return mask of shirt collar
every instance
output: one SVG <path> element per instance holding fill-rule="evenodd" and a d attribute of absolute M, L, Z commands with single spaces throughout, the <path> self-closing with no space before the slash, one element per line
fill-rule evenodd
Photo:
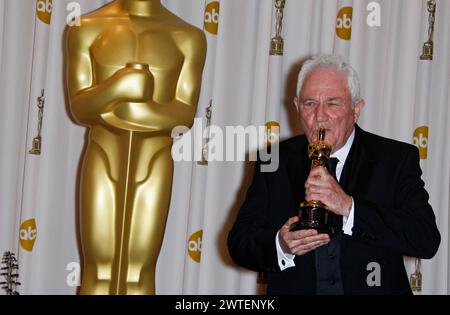
<path fill-rule="evenodd" d="M 337 151 L 332 154 L 331 157 L 335 157 L 338 158 L 339 162 L 343 163 L 344 165 L 354 140 L 355 134 L 355 128 L 353 128 L 353 130 L 350 136 L 347 140 L 344 146 L 342 147 Z"/>

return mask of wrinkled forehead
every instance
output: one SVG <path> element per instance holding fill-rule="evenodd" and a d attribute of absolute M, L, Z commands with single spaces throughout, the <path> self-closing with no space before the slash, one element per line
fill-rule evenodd
<path fill-rule="evenodd" d="M 305 77 L 300 93 L 302 99 L 310 97 L 331 97 L 344 98 L 351 97 L 348 85 L 348 76 L 345 70 L 340 70 L 333 66 L 321 66 L 314 69 Z"/>

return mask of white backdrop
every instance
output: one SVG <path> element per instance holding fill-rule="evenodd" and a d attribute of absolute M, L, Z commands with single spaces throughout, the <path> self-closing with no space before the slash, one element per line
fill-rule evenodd
<path fill-rule="evenodd" d="M 428 14 L 425 0 L 341 0 L 287 0 L 284 13 L 283 34 L 285 45 L 283 56 L 269 56 L 270 40 L 275 33 L 275 13 L 273 0 L 223 0 L 219 1 L 205 0 L 162 0 L 168 9 L 203 30 L 205 17 L 208 21 L 205 32 L 208 42 L 208 51 L 197 115 L 205 120 L 205 109 L 212 99 L 212 124 L 219 126 L 262 126 L 269 121 L 280 121 L 282 139 L 299 132 L 292 104 L 299 61 L 314 53 L 338 53 L 347 58 L 360 74 L 365 105 L 359 125 L 369 131 L 410 143 L 417 137 L 421 152 L 428 154 L 421 162 L 423 174 L 442 237 L 440 249 L 434 259 L 422 261 L 423 294 L 449 294 L 449 242 L 448 233 L 450 198 L 450 151 L 449 146 L 450 122 L 450 0 L 438 0 L 434 32 L 434 61 L 421 61 L 422 46 L 428 36 Z M 2 149 L 0 156 L 0 253 L 13 250 L 19 258 L 20 294 L 75 294 L 77 287 L 77 264 L 80 260 L 77 239 L 77 193 L 80 159 L 84 143 L 85 129 L 72 123 L 65 99 L 62 36 L 66 21 L 68 0 L 53 0 L 51 7 L 46 5 L 50 0 L 0 0 L 0 141 Z M 176 162 L 173 193 L 165 237 L 157 267 L 157 294 L 255 294 L 263 288 L 257 284 L 257 274 L 237 267 L 231 262 L 226 249 L 226 238 L 251 178 L 250 170 L 246 162 L 211 162 L 205 167 L 194 162 Z M 42 155 L 32 155 L 28 152 L 37 133 L 37 101 L 42 89 L 46 89 L 42 136 Z M 337 36 L 336 25 L 339 11 L 346 6 L 353 7 L 351 39 L 347 41 Z M 368 3 L 379 4 L 381 26 L 368 26 Z M 84 14 L 110 1 L 97 0 L 77 0 Z M 408 272 L 413 272 L 413 259 L 405 258 Z M 38 15 L 37 8 L 45 8 Z"/>

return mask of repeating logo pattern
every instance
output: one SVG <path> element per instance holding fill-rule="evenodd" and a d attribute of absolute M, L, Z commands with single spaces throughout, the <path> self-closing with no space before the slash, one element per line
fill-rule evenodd
<path fill-rule="evenodd" d="M 202 238 L 203 232 L 204 231 L 200 230 L 196 232 L 195 232 L 189 237 L 188 244 L 188 253 L 192 260 L 193 260 L 198 263 L 200 262 L 201 256 Z"/>
<path fill-rule="evenodd" d="M 427 159 L 428 139 L 428 126 L 420 126 L 414 131 L 413 140 L 413 144 L 418 147 L 419 151 L 420 159 Z"/>
<path fill-rule="evenodd" d="M 352 24 L 352 20 L 353 8 L 351 7 L 342 7 L 339 11 L 337 16 L 336 23 L 336 33 L 338 37 L 344 40 L 350 40 L 351 38 Z"/>
<path fill-rule="evenodd" d="M 37 234 L 37 228 L 36 223 L 34 217 L 33 219 L 29 219 L 23 222 L 22 223 L 20 227 L 19 237 L 20 239 L 20 243 L 23 249 L 27 251 L 32 251 L 36 240 Z"/>
<path fill-rule="evenodd" d="M 52 0 L 37 0 L 36 3 L 36 9 L 38 18 L 44 23 L 49 24 L 50 24 L 51 19 L 52 7 Z"/>
<path fill-rule="evenodd" d="M 205 30 L 214 35 L 217 35 L 218 31 L 219 19 L 220 7 L 220 3 L 217 1 L 213 1 L 213 2 L 208 3 L 205 9 L 204 24 L 204 26 Z"/>

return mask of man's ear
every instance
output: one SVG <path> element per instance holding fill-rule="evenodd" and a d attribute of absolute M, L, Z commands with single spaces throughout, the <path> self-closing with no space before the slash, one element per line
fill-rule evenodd
<path fill-rule="evenodd" d="M 298 113 L 299 109 L 298 102 L 298 98 L 299 97 L 295 96 L 293 102 Z"/>
<path fill-rule="evenodd" d="M 354 121 L 356 124 L 360 116 L 361 111 L 365 104 L 365 103 L 364 99 L 361 99 L 357 101 L 353 110 L 354 112 Z"/>

